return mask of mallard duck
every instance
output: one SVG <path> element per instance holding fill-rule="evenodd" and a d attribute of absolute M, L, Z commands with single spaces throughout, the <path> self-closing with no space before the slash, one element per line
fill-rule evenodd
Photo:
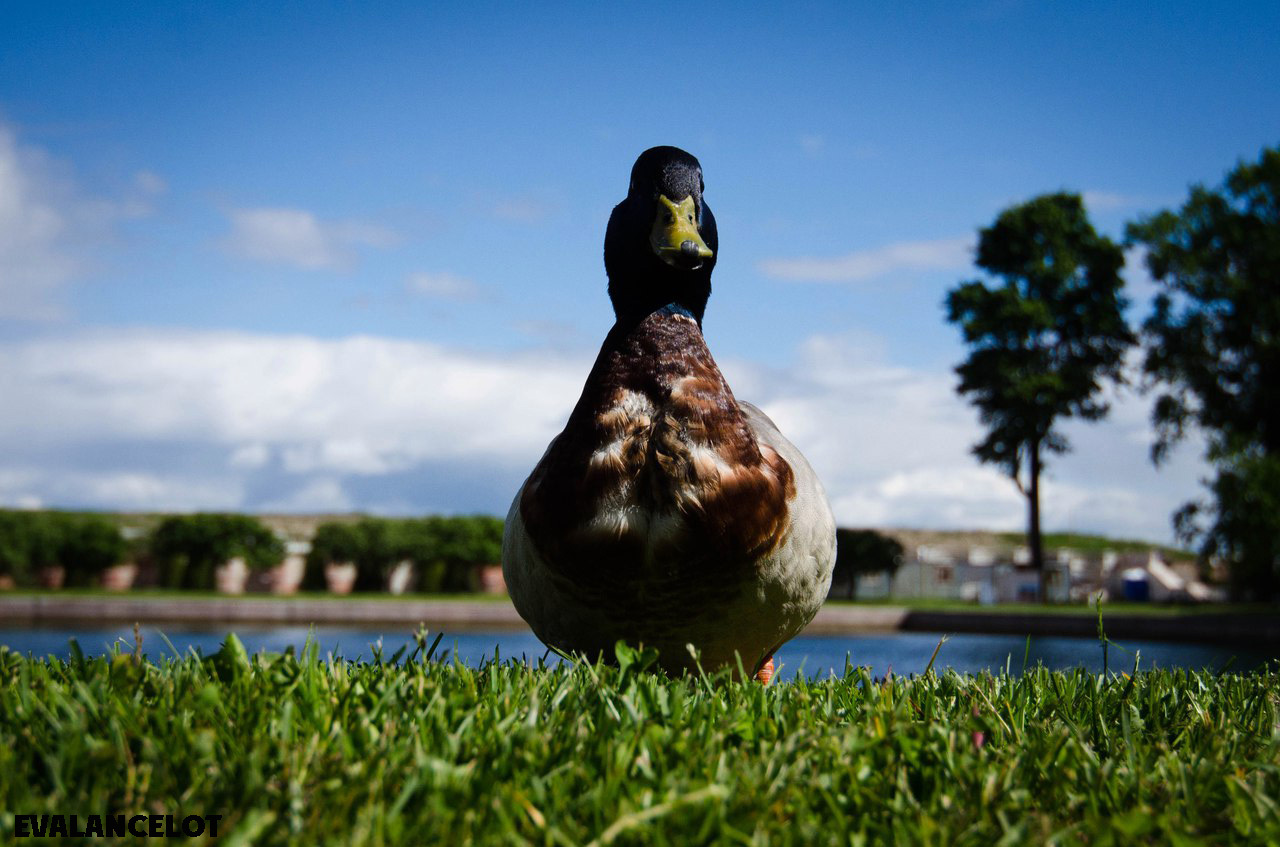
<path fill-rule="evenodd" d="M 805 458 L 757 407 L 736 400 L 705 342 L 701 327 L 719 247 L 715 219 L 706 203 L 700 162 L 682 149 L 663 146 L 644 151 L 634 165 L 626 198 L 611 212 L 603 254 L 615 319 L 570 417 L 514 498 L 505 523 L 503 573 L 514 605 L 542 641 L 558 649 L 612 658 L 617 640 L 657 648 L 659 665 L 670 672 L 740 666 L 765 683 L 773 673 L 773 652 L 808 625 L 828 593 L 835 554 L 835 524 L 821 484 Z"/>

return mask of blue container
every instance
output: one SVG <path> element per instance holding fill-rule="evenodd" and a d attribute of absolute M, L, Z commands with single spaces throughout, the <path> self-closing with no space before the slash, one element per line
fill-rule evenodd
<path fill-rule="evenodd" d="M 1123 581 L 1123 588 L 1124 600 L 1132 602 L 1147 602 L 1150 598 L 1150 586 L 1148 576 L 1144 571 L 1136 574 L 1125 574 Z"/>

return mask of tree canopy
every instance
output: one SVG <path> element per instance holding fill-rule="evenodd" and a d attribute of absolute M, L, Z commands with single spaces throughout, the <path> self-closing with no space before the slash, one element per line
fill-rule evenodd
<path fill-rule="evenodd" d="M 836 532 L 837 552 L 833 570 L 833 589 L 838 586 L 844 590 L 847 599 L 853 599 L 856 595 L 858 577 L 866 574 L 885 573 L 892 577 L 901 565 L 904 549 L 899 541 L 874 530 L 838 528 Z"/>
<path fill-rule="evenodd" d="M 473 591 L 475 565 L 500 562 L 503 521 L 493 516 L 471 516 L 434 516 L 404 519 L 365 517 L 353 523 L 333 522 L 323 524 L 317 529 L 308 558 L 306 583 L 309 588 L 323 587 L 323 567 L 330 562 L 354 562 L 357 567 L 356 591 L 381 591 L 391 569 L 400 561 L 409 560 L 418 568 L 415 589 L 431 593 Z"/>
<path fill-rule="evenodd" d="M 957 390 L 977 407 L 988 436 L 972 448 L 979 460 L 1002 467 L 1029 500 L 1029 541 L 1034 566 L 1043 569 L 1039 524 L 1039 481 L 1044 452 L 1064 453 L 1070 443 L 1055 425 L 1062 418 L 1101 419 L 1110 409 L 1101 395 L 1104 381 L 1123 382 L 1123 356 L 1135 339 L 1123 316 L 1123 252 L 1119 245 L 1094 231 L 1078 194 L 1059 193 L 1042 195 L 1003 211 L 991 226 L 980 230 L 975 264 L 999 281 L 991 286 L 981 280 L 966 281 L 947 294 L 947 320 L 959 325 L 972 353 L 955 369 L 961 380 Z"/>
<path fill-rule="evenodd" d="M 1264 150 L 1257 162 L 1239 164 L 1216 190 L 1196 185 L 1179 211 L 1165 210 L 1128 226 L 1126 239 L 1146 247 L 1146 264 L 1161 289 L 1142 328 L 1146 349 L 1144 372 L 1158 392 L 1151 417 L 1158 431 L 1151 455 L 1158 464 L 1191 427 L 1198 427 L 1207 438 L 1207 459 L 1215 466 L 1216 476 L 1209 485 L 1213 503 L 1188 503 L 1174 518 L 1180 535 L 1189 542 L 1199 541 L 1204 556 L 1222 555 L 1230 565 L 1236 594 L 1266 598 L 1280 593 L 1280 195 L 1280 147 Z"/>
<path fill-rule="evenodd" d="M 107 568 L 123 560 L 128 546 L 116 523 L 98 514 L 43 511 L 18 511 L 0 510 L 0 575 L 7 575 L 18 584 L 28 584 L 40 568 L 59 564 L 65 569 L 67 586 L 87 586 Z"/>
<path fill-rule="evenodd" d="M 118 526 L 106 517 L 90 514 L 59 515 L 58 523 L 62 525 L 59 531 L 58 559 L 66 570 L 66 585 L 71 586 L 88 586 L 108 568 L 123 561 L 128 546 Z"/>
<path fill-rule="evenodd" d="M 161 565 L 161 583 L 168 588 L 209 588 L 213 583 L 213 570 L 235 556 L 242 556 L 251 569 L 266 569 L 279 564 L 285 553 L 284 542 L 253 516 L 234 514 L 201 513 L 168 517 L 159 524 L 152 537 L 152 551 Z"/>

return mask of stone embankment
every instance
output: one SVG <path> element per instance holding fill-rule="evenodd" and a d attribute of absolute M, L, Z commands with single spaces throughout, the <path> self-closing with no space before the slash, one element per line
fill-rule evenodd
<path fill-rule="evenodd" d="M 67 595 L 53 593 L 0 596 L 0 626 L 84 626 L 127 623 L 180 624 L 201 629 L 247 626 L 300 625 L 341 626 L 396 625 L 411 629 L 421 624 L 434 631 L 520 631 L 527 627 L 509 602 L 501 599 L 479 601 L 400 598 L 391 599 L 225 596 L 193 596 Z M 1044 612 L 1002 611 L 997 608 L 917 610 L 896 606 L 830 604 L 821 610 L 805 634 L 828 635 L 902 631 L 950 633 L 984 633 L 1041 636 L 1097 636 L 1097 616 L 1081 610 L 1048 609 Z M 1142 639 L 1209 643 L 1280 644 L 1280 614 L 1218 613 L 1196 609 L 1185 612 L 1105 613 L 1106 634 L 1113 639 Z"/>

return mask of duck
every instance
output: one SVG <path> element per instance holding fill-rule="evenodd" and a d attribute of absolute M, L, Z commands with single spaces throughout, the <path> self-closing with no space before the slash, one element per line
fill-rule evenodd
<path fill-rule="evenodd" d="M 626 196 L 611 212 L 604 237 L 604 264 L 615 317 L 567 421 L 515 495 L 504 528 L 502 567 L 512 604 L 542 642 L 560 652 L 612 660 L 618 642 L 657 650 L 656 664 L 670 674 L 730 668 L 768 685 L 774 671 L 774 653 L 810 622 L 828 595 L 835 556 L 835 522 L 821 482 L 802 454 L 758 407 L 736 400 L 701 331 L 719 248 L 716 220 L 706 200 L 702 166 L 696 157 L 678 147 L 660 146 L 645 150 L 633 164 Z"/>

